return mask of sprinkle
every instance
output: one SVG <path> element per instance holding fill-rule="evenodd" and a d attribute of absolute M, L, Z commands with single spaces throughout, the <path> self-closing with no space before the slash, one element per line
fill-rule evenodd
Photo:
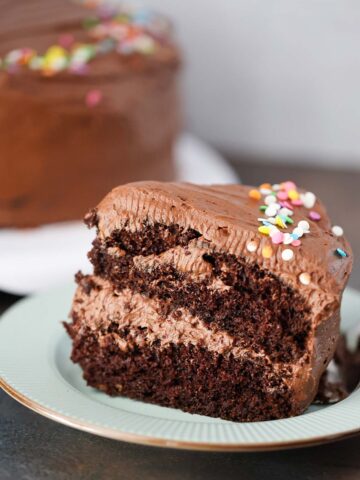
<path fill-rule="evenodd" d="M 298 237 L 299 238 L 303 236 L 304 232 L 302 228 L 298 226 L 299 227 L 294 228 L 294 229 L 292 233 L 292 234 Z M 296 237 L 295 239 L 297 239 Z"/>
<path fill-rule="evenodd" d="M 269 206 L 270 205 L 274 203 L 276 203 L 276 199 L 274 195 L 267 195 L 264 200 L 265 205 Z"/>
<path fill-rule="evenodd" d="M 321 219 L 321 215 L 317 212 L 313 211 L 310 211 L 309 216 L 310 219 L 314 221 L 319 221 Z"/>
<path fill-rule="evenodd" d="M 260 191 L 262 189 L 266 189 L 271 191 L 272 189 L 272 187 L 270 183 L 264 183 L 259 186 Z"/>
<path fill-rule="evenodd" d="M 335 225 L 334 225 L 331 230 L 334 235 L 338 237 L 339 237 L 343 236 L 344 232 L 342 227 Z"/>
<path fill-rule="evenodd" d="M 286 224 L 282 217 L 279 215 L 277 215 L 275 221 L 276 219 L 276 225 L 277 225 L 281 228 L 286 228 Z"/>
<path fill-rule="evenodd" d="M 286 222 L 290 224 L 292 224 L 295 222 L 288 216 L 284 216 Z"/>
<path fill-rule="evenodd" d="M 286 181 L 285 183 L 284 181 L 281 185 L 282 188 L 288 191 L 291 190 L 296 190 L 296 186 L 294 182 L 290 181 Z"/>
<path fill-rule="evenodd" d="M 271 235 L 271 239 L 273 244 L 281 244 L 283 242 L 284 234 L 278 230 Z"/>
<path fill-rule="evenodd" d="M 71 47 L 75 41 L 75 39 L 73 35 L 71 34 L 63 34 L 59 36 L 58 40 L 58 44 L 62 47 L 67 49 Z"/>
<path fill-rule="evenodd" d="M 299 281 L 304 285 L 309 285 L 311 280 L 310 274 L 306 272 L 302 272 L 299 276 Z"/>
<path fill-rule="evenodd" d="M 316 202 L 316 196 L 311 192 L 306 192 L 305 194 L 301 195 L 301 198 L 306 209 L 307 208 L 309 209 L 313 208 Z"/>
<path fill-rule="evenodd" d="M 250 241 L 247 245 L 247 250 L 252 253 L 253 251 L 254 253 L 257 249 L 257 243 L 254 241 Z"/>
<path fill-rule="evenodd" d="M 283 207 L 290 209 L 292 212 L 293 210 L 293 205 L 290 203 L 286 201 L 281 201 L 280 204 Z"/>
<path fill-rule="evenodd" d="M 279 214 L 281 215 L 288 216 L 292 216 L 294 212 L 288 208 L 284 207 L 283 207 L 279 210 Z"/>
<path fill-rule="evenodd" d="M 286 245 L 290 244 L 294 241 L 293 237 L 289 233 L 285 233 L 284 236 L 283 243 Z"/>
<path fill-rule="evenodd" d="M 261 194 L 258 190 L 254 189 L 253 189 L 251 190 L 250 190 L 248 194 L 250 198 L 254 199 L 255 200 L 260 200 L 261 198 Z"/>
<path fill-rule="evenodd" d="M 268 206 L 265 211 L 265 215 L 269 217 L 272 217 L 276 215 L 278 211 L 278 209 L 277 205 L 273 204 L 272 204 Z"/>
<path fill-rule="evenodd" d="M 96 89 L 95 89 L 87 92 L 85 102 L 87 106 L 91 108 L 97 106 L 101 101 L 103 96 L 101 91 Z"/>
<path fill-rule="evenodd" d="M 267 206 L 265 205 L 263 205 L 259 207 L 259 210 L 264 212 L 267 208 Z"/>
<path fill-rule="evenodd" d="M 302 202 L 301 198 L 297 198 L 299 199 L 291 200 L 292 205 L 297 206 L 302 206 L 303 204 L 303 200 Z"/>
<path fill-rule="evenodd" d="M 291 244 L 292 246 L 297 247 L 301 245 L 301 240 L 298 239 L 294 240 Z"/>
<path fill-rule="evenodd" d="M 264 246 L 262 250 L 262 256 L 267 259 L 271 257 L 273 253 L 271 246 L 266 245 L 268 246 Z"/>
<path fill-rule="evenodd" d="M 267 226 L 260 226 L 259 228 L 258 226 L 258 231 L 263 234 L 268 235 L 270 234 L 270 228 Z"/>
<path fill-rule="evenodd" d="M 288 193 L 285 191 L 282 190 L 277 193 L 277 198 L 282 201 L 286 201 L 288 198 Z"/>
<path fill-rule="evenodd" d="M 310 227 L 309 223 L 305 220 L 302 220 L 298 222 L 298 227 L 302 229 L 304 233 L 309 233 L 310 229 Z"/>
<path fill-rule="evenodd" d="M 281 188 L 282 187 L 278 184 L 273 184 L 272 186 L 272 190 L 275 192 L 279 191 Z"/>
<path fill-rule="evenodd" d="M 264 195 L 268 195 L 272 194 L 272 190 L 270 189 L 261 188 L 260 191 L 261 194 Z"/>
<path fill-rule="evenodd" d="M 299 198 L 299 193 L 295 190 L 289 190 L 287 193 L 289 198 L 291 199 L 289 200 L 298 200 Z"/>
<path fill-rule="evenodd" d="M 293 258 L 294 254 L 294 252 L 290 249 L 286 249 L 282 251 L 281 255 L 283 260 L 285 261 L 289 261 Z"/>
<path fill-rule="evenodd" d="M 343 258 L 348 256 L 346 252 L 340 248 L 337 248 L 336 250 L 336 254 L 341 257 Z"/>

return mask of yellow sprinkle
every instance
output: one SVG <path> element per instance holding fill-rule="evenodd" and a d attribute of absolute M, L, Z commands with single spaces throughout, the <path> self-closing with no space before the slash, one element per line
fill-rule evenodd
<path fill-rule="evenodd" d="M 270 258 L 272 255 L 273 251 L 271 247 L 272 246 L 264 246 L 262 250 L 262 256 L 265 258 Z"/>
<path fill-rule="evenodd" d="M 299 193 L 295 190 L 290 190 L 286 193 L 288 193 L 288 196 L 290 200 L 295 200 L 299 199 Z"/>
<path fill-rule="evenodd" d="M 286 228 L 286 224 L 280 216 L 276 216 L 275 220 L 275 224 L 281 228 Z"/>
<path fill-rule="evenodd" d="M 258 190 L 254 189 L 253 189 L 249 191 L 249 197 L 255 200 L 260 200 L 261 198 L 261 194 Z"/>
<path fill-rule="evenodd" d="M 45 56 L 47 59 L 51 59 L 65 56 L 68 54 L 67 53 L 65 49 L 59 46 L 55 45 L 48 48 L 45 54 Z"/>
<path fill-rule="evenodd" d="M 260 226 L 259 228 L 258 226 L 258 231 L 263 234 L 268 235 L 270 234 L 270 227 L 266 226 Z"/>

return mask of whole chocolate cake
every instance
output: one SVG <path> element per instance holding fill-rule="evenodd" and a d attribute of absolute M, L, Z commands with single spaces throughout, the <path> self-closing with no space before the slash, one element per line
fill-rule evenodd
<path fill-rule="evenodd" d="M 68 0 L 0 0 L 0 127 L 0 176 L 2 180 L 0 195 L 0 226 L 28 226 L 57 221 L 82 218 L 90 205 L 96 204 L 114 185 L 125 182 L 150 179 L 169 180 L 173 178 L 172 149 L 179 127 L 179 113 L 176 80 L 179 64 L 179 54 L 171 39 L 171 31 L 168 21 L 151 11 L 120 7 L 115 10 L 95 1 L 72 2 Z"/>
<path fill-rule="evenodd" d="M 94 275 L 77 274 L 78 285 L 71 312 L 72 322 L 65 326 L 73 341 L 72 360 L 80 364 L 88 384 L 111 395 L 119 395 L 195 413 L 239 421 L 252 421 L 282 418 L 301 414 L 315 398 L 320 378 L 332 356 L 339 336 L 339 314 L 342 294 L 352 266 L 352 253 L 340 226 L 332 226 L 324 208 L 313 193 L 299 190 L 292 181 L 274 185 L 264 184 L 256 189 L 241 185 L 205 186 L 172 183 L 140 182 L 118 187 L 111 191 L 98 206 L 86 216 L 86 224 L 97 229 L 97 236 L 89 256 L 94 266 Z"/>

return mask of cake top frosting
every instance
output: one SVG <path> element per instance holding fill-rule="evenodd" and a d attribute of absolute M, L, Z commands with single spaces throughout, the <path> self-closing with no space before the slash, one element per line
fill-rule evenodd
<path fill-rule="evenodd" d="M 150 10 L 124 5 L 113 7 L 101 1 L 90 0 L 51 0 L 25 0 L 27 1 L 6 2 L 6 14 L 0 17 L 0 68 L 9 74 L 24 73 L 36 73 L 46 77 L 52 77 L 60 74 L 83 75 L 110 74 L 119 67 L 119 61 L 139 56 L 148 60 L 144 63 L 178 61 L 176 50 L 171 42 L 171 25 L 166 18 Z M 108 57 L 107 63 L 102 59 Z M 0 6 L 4 0 L 0 0 Z"/>
<path fill-rule="evenodd" d="M 100 237 L 105 238 L 114 230 L 125 227 L 134 230 L 139 230 L 145 222 L 158 222 L 166 224 L 177 224 L 184 228 L 192 228 L 198 230 L 205 242 L 210 242 L 217 251 L 224 251 L 244 258 L 251 262 L 255 262 L 278 275 L 289 284 L 306 292 L 312 305 L 316 304 L 319 310 L 332 301 L 338 302 L 351 270 L 352 262 L 352 252 L 350 246 L 345 238 L 341 227 L 332 225 L 324 207 L 314 194 L 300 189 L 292 182 L 288 181 L 274 185 L 264 184 L 257 188 L 240 185 L 222 185 L 202 186 L 189 184 L 150 182 L 139 182 L 118 187 L 108 194 L 96 209 L 97 223 Z"/>

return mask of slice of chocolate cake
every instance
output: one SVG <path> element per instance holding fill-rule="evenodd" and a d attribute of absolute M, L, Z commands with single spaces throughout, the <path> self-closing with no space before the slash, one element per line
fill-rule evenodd
<path fill-rule="evenodd" d="M 95 269 L 92 276 L 77 275 L 78 287 L 72 307 L 72 323 L 65 325 L 73 341 L 72 361 L 80 363 L 88 384 L 112 395 L 120 395 L 200 414 L 240 421 L 251 421 L 281 418 L 299 414 L 305 410 L 316 394 L 320 377 L 333 355 L 339 332 L 339 312 L 342 293 L 351 269 L 352 255 L 341 228 L 332 226 L 323 207 L 311 192 L 301 192 L 291 181 L 276 185 L 263 184 L 259 189 L 236 185 L 206 187 L 187 184 L 140 182 L 117 187 L 85 218 L 88 225 L 97 227 L 97 237 L 89 255 Z"/>

